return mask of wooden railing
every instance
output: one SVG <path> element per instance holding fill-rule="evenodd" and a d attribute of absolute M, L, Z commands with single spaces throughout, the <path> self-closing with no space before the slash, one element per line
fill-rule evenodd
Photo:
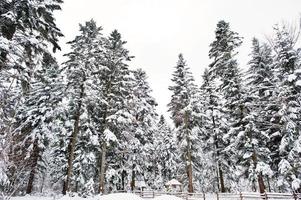
<path fill-rule="evenodd" d="M 301 194 L 293 193 L 266 193 L 262 194 L 258 193 L 208 193 L 198 193 L 176 192 L 162 192 L 158 191 L 146 190 L 143 191 L 138 190 L 132 192 L 134 193 L 145 199 L 150 199 L 154 198 L 158 196 L 167 195 L 173 195 L 181 198 L 185 200 L 301 200 Z"/>

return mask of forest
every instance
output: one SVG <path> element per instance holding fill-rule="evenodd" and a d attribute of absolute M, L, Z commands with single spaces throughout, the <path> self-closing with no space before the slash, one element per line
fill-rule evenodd
<path fill-rule="evenodd" d="M 170 76 L 173 84 L 168 87 L 172 94 L 168 109 L 172 124 L 156 111 L 157 102 L 152 95 L 152 90 L 145 70 L 133 68 L 131 61 L 135 58 L 126 47 L 126 41 L 118 30 L 113 30 L 109 35 L 103 35 L 103 28 L 92 19 L 79 25 L 79 33 L 73 40 L 68 42 L 71 51 L 64 55 L 67 60 L 63 63 L 58 63 L 55 52 L 61 50 L 59 39 L 64 35 L 55 22 L 54 12 L 61 9 L 62 0 L 1 0 L 0 5 L 0 197 L 40 193 L 46 194 L 57 193 L 63 194 L 76 193 L 83 197 L 123 190 L 134 190 L 140 187 L 142 183 L 152 190 L 165 190 L 165 183 L 174 178 L 180 181 L 187 192 L 238 192 L 242 191 L 265 192 L 301 192 L 301 68 L 300 27 L 283 23 L 272 25 L 275 34 L 263 41 L 253 38 L 247 66 L 240 66 L 237 61 L 238 49 L 244 39 L 230 27 L 230 23 L 223 20 L 217 22 L 213 41 L 208 41 L 210 48 L 208 55 L 211 62 L 208 66 L 199 66 L 204 68 L 201 83 L 196 82 L 183 54 L 175 55 L 174 67 L 174 72 Z"/>

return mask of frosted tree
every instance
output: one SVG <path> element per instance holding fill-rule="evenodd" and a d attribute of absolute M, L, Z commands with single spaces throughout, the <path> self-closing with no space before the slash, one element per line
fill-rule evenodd
<path fill-rule="evenodd" d="M 158 177 L 156 181 L 155 182 L 161 190 L 162 189 L 164 188 L 164 184 L 170 180 L 179 176 L 179 165 L 178 163 L 180 162 L 179 157 L 179 152 L 177 146 L 176 138 L 174 133 L 170 126 L 168 124 L 163 115 L 161 115 L 157 126 L 158 126 L 156 134 L 155 132 L 154 143 L 154 161 L 155 161 L 158 173 Z"/>
<path fill-rule="evenodd" d="M 157 117 L 156 108 L 157 104 L 155 100 L 151 95 L 152 91 L 147 80 L 147 75 L 142 69 L 138 69 L 131 72 L 133 77 L 131 87 L 132 92 L 129 94 L 127 103 L 131 114 L 133 116 L 133 120 L 127 130 L 123 136 L 128 142 L 123 142 L 122 146 L 126 147 L 127 151 L 128 151 L 127 158 L 123 163 L 128 167 L 125 171 L 131 179 L 129 182 L 132 190 L 140 184 L 135 184 L 144 182 L 150 187 L 154 188 L 154 181 L 156 178 L 155 170 L 156 166 L 153 161 L 154 151 L 154 134 L 156 131 L 156 125 Z"/>
<path fill-rule="evenodd" d="M 13 85 L 18 84 L 24 94 L 29 90 L 29 83 L 35 69 L 35 66 L 40 64 L 44 52 L 48 52 L 47 48 L 50 42 L 53 46 L 53 50 L 60 49 L 57 43 L 58 39 L 62 34 L 56 26 L 53 14 L 53 10 L 59 10 L 61 1 L 59 0 L 43 1 L 30 1 L 26 0 L 22 1 L 9 1 L 5 0 L 0 2 L 1 27 L 0 32 L 0 41 L 1 45 L 0 50 L 0 75 L 7 84 L 2 81 L 0 83 L 1 90 L 7 91 L 6 99 L 1 107 L 10 107 L 13 109 L 23 101 L 19 97 L 11 99 L 10 93 Z M 8 118 L 12 116 L 6 115 L 5 118 Z M 9 118 L 5 120 L 11 121 Z"/>
<path fill-rule="evenodd" d="M 187 173 L 188 181 L 188 192 L 193 192 L 193 167 L 195 160 L 196 155 L 195 152 L 197 147 L 199 131 L 198 120 L 195 120 L 196 115 L 195 110 L 196 105 L 194 105 L 195 99 L 198 95 L 197 87 L 195 86 L 193 78 L 189 68 L 187 66 L 182 54 L 180 54 L 179 59 L 175 68 L 172 79 L 173 85 L 168 88 L 172 91 L 171 101 L 168 105 L 171 116 L 176 128 L 177 136 L 177 142 L 180 149 L 182 161 L 184 165 L 185 170 L 183 170 Z"/>
<path fill-rule="evenodd" d="M 121 39 L 121 34 L 116 30 L 114 30 L 105 41 L 104 46 L 104 59 L 101 63 L 102 68 L 98 74 L 98 79 L 100 87 L 98 89 L 100 96 L 102 99 L 101 108 L 98 112 L 101 117 L 101 123 L 102 125 L 100 138 L 101 146 L 101 160 L 99 170 L 99 192 L 105 192 L 105 182 L 106 178 L 105 175 L 107 169 L 113 172 L 110 168 L 111 163 L 108 161 L 111 160 L 114 164 L 114 148 L 117 144 L 118 140 L 121 140 L 124 132 L 128 124 L 132 123 L 133 118 L 127 106 L 127 97 L 129 96 L 132 80 L 127 62 L 131 60 L 131 56 L 129 56 L 129 51 L 123 46 L 127 43 Z M 112 178 L 116 173 L 108 173 L 108 179 Z M 113 151 L 110 158 L 107 157 L 107 152 L 110 153 Z"/>
<path fill-rule="evenodd" d="M 140 168 L 140 172 L 135 175 L 137 177 L 140 176 L 141 181 L 145 181 L 151 188 L 157 187 L 154 183 L 157 177 L 155 170 L 158 167 L 154 161 L 155 152 L 154 147 L 154 135 L 157 130 L 157 117 L 156 108 L 157 104 L 155 100 L 151 95 L 152 91 L 147 80 L 147 75 L 142 69 L 138 69 L 132 72 L 134 77 L 132 89 L 133 93 L 129 103 L 134 119 L 133 126 L 134 140 L 138 141 L 138 146 L 134 144 L 137 148 L 132 149 L 132 153 L 130 156 L 130 160 L 132 160 L 133 170 L 137 171 L 137 173 Z M 132 177 L 132 183 L 135 178 L 135 177 Z"/>
<path fill-rule="evenodd" d="M 278 111 L 274 116 L 276 122 L 279 126 L 278 132 L 270 132 L 271 141 L 270 146 L 272 153 L 272 158 L 278 158 L 275 163 L 277 165 L 278 185 L 281 191 L 285 191 L 289 188 L 296 190 L 300 190 L 300 164 L 297 162 L 300 154 L 300 148 L 298 148 L 298 139 L 300 136 L 300 88 L 299 84 L 300 80 L 300 59 L 299 50 L 297 50 L 295 46 L 296 42 L 296 36 L 285 26 L 283 27 L 275 26 L 275 36 L 272 43 L 276 54 L 274 60 L 275 64 L 274 68 L 278 90 L 277 97 L 277 103 L 279 107 Z"/>
<path fill-rule="evenodd" d="M 80 33 L 73 41 L 69 42 L 72 51 L 65 55 L 70 59 L 64 63 L 67 69 L 67 87 L 68 115 L 71 125 L 68 130 L 72 132 L 67 133 L 66 137 L 71 139 L 68 140 L 67 155 L 66 154 L 67 159 L 66 176 L 63 188 L 63 195 L 70 190 L 70 184 L 72 176 L 73 167 L 78 139 L 88 132 L 92 126 L 88 126 L 83 123 L 89 121 L 87 111 L 90 102 L 89 99 L 94 99 L 91 95 L 92 86 L 94 78 L 93 74 L 98 70 L 98 63 L 102 58 L 102 48 L 103 38 L 100 32 L 102 28 L 97 26 L 93 20 L 91 20 L 80 26 Z"/>
<path fill-rule="evenodd" d="M 0 124 L 0 132 L 2 143 L 5 147 L 0 154 L 9 152 L 12 146 L 18 139 L 13 136 L 15 126 L 13 126 L 17 112 L 16 108 L 20 107 L 25 101 L 26 96 L 30 91 L 32 79 L 37 66 L 41 66 L 43 54 L 48 52 L 49 44 L 52 44 L 54 51 L 59 48 L 57 43 L 58 39 L 62 34 L 56 25 L 53 15 L 53 10 L 59 10 L 61 1 L 57 0 L 49 1 L 12 1 L 4 0 L 0 2 L 0 60 L 0 89 L 1 93 L 0 100 Z M 8 177 L 12 181 L 17 174 L 24 170 L 18 170 L 13 166 L 16 158 L 10 157 L 5 165 L 11 173 Z M 15 191 L 17 190 L 19 183 L 16 181 L 10 182 Z M 0 155 L 0 157 L 7 157 L 7 155 Z M 8 153 L 12 156 L 12 152 Z M 24 165 L 17 165 L 20 167 Z"/>
<path fill-rule="evenodd" d="M 231 31 L 229 24 L 224 21 L 219 21 L 215 33 L 215 40 L 210 45 L 209 58 L 214 61 L 209 66 L 209 79 L 214 86 L 215 92 L 223 98 L 219 106 L 215 105 L 218 109 L 218 114 L 220 119 L 219 126 L 214 125 L 215 129 L 213 139 L 215 144 L 219 182 L 219 188 L 221 192 L 226 192 L 226 189 L 224 181 L 224 171 L 230 167 L 227 167 L 229 159 L 226 158 L 226 151 L 221 156 L 221 151 L 229 141 L 230 137 L 229 137 L 235 129 L 240 126 L 241 114 L 241 104 L 240 100 L 241 96 L 241 83 L 239 71 L 236 61 L 234 57 L 237 53 L 236 48 L 240 46 L 242 42 L 241 39 L 236 32 Z M 214 123 L 217 117 L 213 117 Z M 211 115 L 216 113 L 212 112 Z M 228 172 L 226 175 L 230 175 Z"/>
<path fill-rule="evenodd" d="M 270 152 L 268 148 L 269 137 L 267 132 L 270 130 L 270 126 L 267 122 L 269 121 L 269 108 L 272 106 L 273 102 L 272 96 L 274 88 L 273 79 L 271 49 L 266 44 L 260 45 L 258 40 L 255 37 L 252 42 L 253 46 L 252 45 L 251 59 L 249 62 L 249 68 L 246 74 L 246 85 L 247 89 L 246 93 L 246 97 L 244 97 L 244 117 L 242 121 L 244 127 L 244 131 L 236 139 L 233 145 L 238 149 L 237 156 L 238 164 L 241 168 L 241 174 L 250 180 L 254 191 L 256 188 L 255 183 L 258 182 L 259 190 L 261 193 L 265 193 L 265 188 L 264 177 L 266 176 L 268 181 L 273 174 L 269 165 L 271 164 Z M 244 142 L 244 145 L 240 144 Z"/>
<path fill-rule="evenodd" d="M 60 74 L 60 69 L 54 58 L 48 53 L 44 53 L 43 63 L 41 69 L 35 70 L 34 79 L 30 84 L 32 88 L 26 97 L 22 106 L 17 111 L 16 120 L 18 124 L 18 127 L 15 131 L 14 135 L 18 138 L 22 138 L 20 146 L 24 151 L 25 158 L 30 171 L 27 186 L 26 193 L 31 193 L 33 189 L 33 184 L 37 174 L 43 172 L 43 153 L 48 147 L 48 145 L 52 137 L 52 132 L 54 128 L 54 122 L 56 114 L 56 109 L 63 97 L 63 80 Z M 26 145 L 22 147 L 22 144 Z"/>
<path fill-rule="evenodd" d="M 213 191 L 218 192 L 219 185 L 218 174 L 216 167 L 217 160 L 216 149 L 216 135 L 220 132 L 219 128 L 221 121 L 220 116 L 220 97 L 217 92 L 214 82 L 210 78 L 208 69 L 206 68 L 204 71 L 202 78 L 202 84 L 200 90 L 201 100 L 203 111 L 202 110 L 203 115 L 201 121 L 201 126 L 203 129 L 202 133 L 200 136 L 200 153 L 202 154 L 201 161 L 202 177 L 201 179 L 203 187 L 202 191 Z"/>

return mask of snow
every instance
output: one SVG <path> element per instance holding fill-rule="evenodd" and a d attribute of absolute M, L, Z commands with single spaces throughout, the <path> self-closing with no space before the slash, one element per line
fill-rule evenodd
<path fill-rule="evenodd" d="M 256 172 L 262 172 L 263 175 L 268 175 L 270 178 L 273 174 L 273 171 L 271 170 L 269 165 L 263 162 L 258 162 L 256 169 Z"/>
<path fill-rule="evenodd" d="M 12 197 L 11 200 L 53 200 L 56 198 L 52 197 L 45 197 L 37 196 L 25 195 L 27 196 L 17 197 Z M 77 199 L 72 199 L 75 200 Z"/>
<path fill-rule="evenodd" d="M 295 74 L 290 74 L 288 77 L 288 81 L 291 82 L 295 80 L 297 78 Z"/>
<path fill-rule="evenodd" d="M 72 196 L 70 196 L 66 195 L 60 198 L 54 197 L 50 197 L 34 196 L 28 195 L 21 197 L 12 197 L 12 199 L 10 200 L 52 200 L 56 199 L 61 200 L 142 200 L 144 199 L 135 194 L 129 193 L 113 193 L 115 194 L 110 194 L 101 196 L 97 196 L 85 198 L 77 196 L 78 195 Z M 184 199 L 175 196 L 169 195 L 164 195 L 160 196 L 153 198 L 153 200 L 182 200 Z"/>
<path fill-rule="evenodd" d="M 13 22 L 15 21 L 15 16 L 13 12 L 11 11 L 9 11 L 1 15 L 1 17 L 5 18 Z"/>
<path fill-rule="evenodd" d="M 292 188 L 295 190 L 299 189 L 301 185 L 301 180 L 300 179 L 296 179 L 294 180 L 293 180 L 292 184 Z"/>
<path fill-rule="evenodd" d="M 161 195 L 163 196 L 159 196 L 155 198 L 153 199 L 155 200 L 184 200 L 182 198 L 170 195 Z"/>
<path fill-rule="evenodd" d="M 9 40 L 8 40 L 2 36 L 0 36 L 0 43 L 1 49 L 6 50 L 8 51 L 9 49 Z"/>
<path fill-rule="evenodd" d="M 99 200 L 143 200 L 142 198 L 137 195 L 129 193 L 114 193 L 116 194 L 111 194 L 100 196 Z"/>
<path fill-rule="evenodd" d="M 103 195 L 99 196 L 99 195 L 92 197 L 84 198 L 77 195 L 72 196 L 66 195 L 64 196 L 59 198 L 59 197 L 52 196 L 48 197 L 40 196 L 34 196 L 28 195 L 21 197 L 12 197 L 11 200 L 56 200 L 54 199 L 61 200 L 143 200 L 142 198 L 135 194 L 129 193 L 115 193 L 113 194 Z M 165 200 L 174 200 L 170 198 L 168 199 Z M 178 199 L 173 199 L 176 200 Z"/>
<path fill-rule="evenodd" d="M 164 185 L 182 185 L 180 182 L 175 179 L 173 179 L 169 181 Z"/>
<path fill-rule="evenodd" d="M 105 139 L 109 144 L 110 141 L 115 142 L 117 141 L 117 138 L 114 133 L 109 130 L 110 129 L 105 129 L 104 133 L 105 137 Z"/>
<path fill-rule="evenodd" d="M 77 196 L 79 195 L 71 196 L 66 195 L 62 197 L 57 200 L 83 200 L 84 198 Z M 99 198 L 95 197 L 88 197 L 90 198 L 86 198 L 84 199 L 90 200 L 94 200 L 95 198 L 95 200 Z M 30 199 L 33 200 L 35 199 Z"/>
<path fill-rule="evenodd" d="M 284 174 L 292 169 L 292 167 L 289 162 L 285 159 L 282 159 L 279 164 L 279 166 L 278 164 L 279 170 L 281 174 Z"/>
<path fill-rule="evenodd" d="M 301 86 L 301 80 L 297 80 L 299 81 L 295 81 L 297 82 L 295 83 L 297 86 Z"/>
<path fill-rule="evenodd" d="M 132 193 L 114 193 L 112 194 L 102 195 L 98 195 L 90 197 L 85 198 L 81 197 L 76 194 L 72 196 L 67 195 L 63 196 L 60 195 L 56 196 L 34 196 L 28 195 L 21 197 L 12 197 L 11 200 L 144 200 L 144 199 L 137 195 Z M 146 199 L 153 200 L 180 200 L 187 199 L 171 195 L 162 195 L 154 198 L 148 198 Z M 206 194 L 206 200 L 215 200 L 217 199 L 216 194 L 211 193 L 207 193 L 209 194 Z M 225 196 L 228 199 L 239 199 L 239 194 L 235 193 L 237 194 L 229 194 Z M 298 187 L 301 183 L 300 179 L 295 179 L 292 186 L 294 188 L 298 188 Z M 244 193 L 250 197 L 253 196 L 255 197 L 254 200 L 258 200 L 259 198 L 257 197 L 258 193 Z M 201 197 L 196 197 L 191 197 L 191 199 L 204 199 Z M 279 180 L 279 181 L 278 185 L 283 180 Z M 248 198 L 249 200 L 254 199 L 252 198 Z M 277 193 L 280 194 L 282 193 Z"/>

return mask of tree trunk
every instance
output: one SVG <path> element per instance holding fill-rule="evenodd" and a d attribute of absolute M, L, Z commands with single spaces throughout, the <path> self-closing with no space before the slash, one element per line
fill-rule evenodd
<path fill-rule="evenodd" d="M 122 172 L 121 185 L 121 190 L 125 191 L 126 190 L 125 183 L 126 172 L 124 169 Z"/>
<path fill-rule="evenodd" d="M 133 164 L 132 171 L 132 175 L 131 180 L 132 178 L 131 183 L 131 191 L 134 191 L 135 187 L 135 172 L 134 167 L 135 169 L 135 164 Z"/>
<path fill-rule="evenodd" d="M 68 191 L 69 193 L 70 188 L 70 181 L 72 173 L 73 166 L 74 154 L 76 144 L 78 135 L 79 133 L 79 129 L 80 115 L 82 104 L 82 100 L 84 93 L 84 86 L 82 83 L 81 88 L 81 90 L 80 94 L 79 103 L 75 118 L 73 133 L 72 133 L 68 147 L 69 157 L 68 155 L 67 168 L 66 178 L 63 185 L 63 190 L 62 192 L 65 196 Z"/>
<path fill-rule="evenodd" d="M 267 178 L 268 191 L 271 192 L 270 181 L 268 176 L 266 176 Z"/>
<path fill-rule="evenodd" d="M 191 162 L 192 164 L 191 157 L 191 153 L 189 153 L 188 158 L 188 163 L 189 163 L 187 167 L 187 172 L 189 181 L 188 184 L 188 191 L 189 193 L 193 193 L 193 181 L 192 176 L 193 178 L 192 171 L 192 166 Z"/>
<path fill-rule="evenodd" d="M 264 193 L 265 193 L 265 187 L 262 174 L 261 171 L 258 175 L 258 178 L 259 190 L 261 194 Z"/>
<path fill-rule="evenodd" d="M 227 192 L 226 191 L 224 183 L 224 180 L 222 168 L 220 162 L 218 162 L 218 170 L 219 174 L 220 186 L 220 191 L 223 193 Z"/>
<path fill-rule="evenodd" d="M 219 152 L 218 137 L 216 132 L 214 132 L 214 142 L 216 150 L 217 164 L 217 174 L 218 188 L 220 191 L 220 192 L 224 193 L 226 192 L 224 182 L 222 167 L 219 160 Z M 213 125 L 214 131 L 216 127 L 215 119 L 213 115 L 212 114 L 212 119 Z M 211 109 L 212 111 L 213 114 L 213 109 Z"/>
<path fill-rule="evenodd" d="M 186 134 L 187 148 L 187 158 L 186 162 L 188 163 L 187 166 L 188 183 L 188 191 L 189 193 L 193 193 L 193 182 L 192 165 L 192 159 L 191 147 L 191 142 L 189 137 L 188 126 L 188 114 L 189 113 L 185 112 L 185 130 Z"/>
<path fill-rule="evenodd" d="M 32 192 L 34 179 L 35 178 L 36 170 L 38 162 L 39 151 L 38 144 L 38 138 L 36 138 L 33 144 L 33 151 L 31 157 L 32 158 L 31 162 L 32 162 L 30 166 L 31 168 L 31 169 L 28 182 L 26 190 L 26 193 L 29 194 Z"/>
<path fill-rule="evenodd" d="M 107 145 L 105 140 L 104 138 L 103 143 L 101 149 L 102 149 L 102 153 L 100 165 L 99 176 L 99 193 L 104 193 L 105 191 L 105 174 L 106 166 L 105 168 L 106 161 L 106 157 Z M 103 122 L 104 126 L 103 131 L 105 131 L 108 126 L 107 116 L 109 115 L 109 111 L 110 105 L 106 105 L 108 106 L 105 109 L 105 110 L 103 118 Z M 110 76 L 109 81 L 108 81 L 105 93 L 105 96 L 107 96 L 107 102 L 110 102 L 111 98 L 110 96 L 111 90 L 111 82 L 112 76 Z"/>
<path fill-rule="evenodd" d="M 265 186 L 264 184 L 262 172 L 261 172 L 257 175 L 258 181 L 259 191 L 261 194 L 265 193 Z M 254 165 L 254 170 L 256 169 L 257 165 L 257 155 L 253 146 L 253 153 L 252 158 Z"/>
<path fill-rule="evenodd" d="M 105 191 L 104 185 L 105 179 L 105 172 L 106 154 L 107 148 L 106 141 L 103 141 L 102 150 L 101 162 L 100 169 L 100 178 L 99 189 L 99 193 L 104 193 Z"/>
<path fill-rule="evenodd" d="M 125 180 L 127 173 L 125 170 L 122 170 L 122 174 L 120 175 L 122 175 L 121 180 L 121 190 L 125 191 L 126 189 L 125 184 Z M 122 153 L 122 163 L 121 163 L 123 167 L 124 165 L 124 153 Z"/>
<path fill-rule="evenodd" d="M 104 189 L 105 183 L 105 169 L 106 157 L 107 145 L 105 139 L 104 139 L 101 147 L 102 151 L 102 153 L 100 165 L 99 174 L 99 193 L 104 193 L 105 191 L 105 187 Z M 104 127 L 105 128 L 102 130 L 106 130 L 107 126 L 107 122 L 106 120 L 108 109 L 106 109 L 103 119 Z"/>

